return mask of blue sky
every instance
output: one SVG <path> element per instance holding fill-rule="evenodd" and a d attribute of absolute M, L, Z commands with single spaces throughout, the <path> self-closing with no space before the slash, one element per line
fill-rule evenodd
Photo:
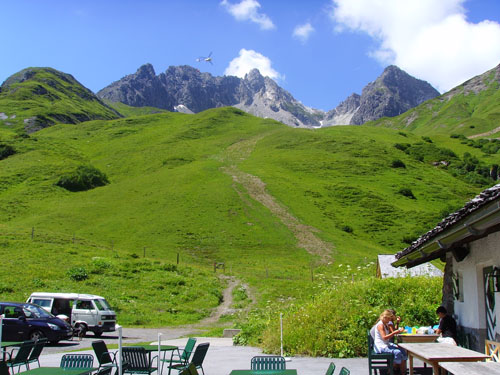
<path fill-rule="evenodd" d="M 243 76 L 250 68 L 257 67 L 307 106 L 328 110 L 333 108 L 353 92 L 361 93 L 363 87 L 378 76 L 387 65 L 395 64 L 418 78 L 427 80 L 442 93 L 471 77 L 500 64 L 500 1 L 494 0 L 203 0 L 166 1 L 154 0 L 2 0 L 0 30 L 0 82 L 21 69 L 32 66 L 49 66 L 71 74 L 84 85 L 95 92 L 128 74 L 134 73 L 142 64 L 151 63 L 158 75 L 172 65 L 191 65 L 214 75 L 233 74 Z M 195 60 L 212 52 L 213 65 Z"/>

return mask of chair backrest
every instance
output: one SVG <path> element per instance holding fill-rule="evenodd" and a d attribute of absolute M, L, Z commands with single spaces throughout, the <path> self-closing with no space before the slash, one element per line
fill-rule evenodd
<path fill-rule="evenodd" d="M 343 367 L 342 367 L 340 372 L 339 375 L 350 375 L 350 371 L 347 368 Z"/>
<path fill-rule="evenodd" d="M 198 367 L 202 366 L 202 365 L 210 344 L 208 343 L 202 343 L 197 346 L 195 350 L 192 358 L 191 363 Z"/>
<path fill-rule="evenodd" d="M 66 354 L 62 356 L 60 366 L 62 368 L 92 368 L 93 364 L 94 357 L 90 354 Z"/>
<path fill-rule="evenodd" d="M 186 362 L 188 362 L 191 355 L 193 351 L 193 349 L 196 343 L 197 338 L 189 338 L 188 340 L 181 356 L 181 359 Z"/>
<path fill-rule="evenodd" d="M 374 350 L 374 340 L 372 336 L 371 335 L 370 330 L 367 330 L 367 334 L 368 352 L 368 357 L 370 357 Z"/>
<path fill-rule="evenodd" d="M 128 367 L 127 370 L 131 372 L 138 371 L 148 371 L 151 367 L 146 349 L 142 347 L 131 347 L 122 347 L 122 353 L 123 361 L 127 363 Z"/>
<path fill-rule="evenodd" d="M 108 351 L 106 343 L 102 340 L 92 341 L 92 346 L 95 354 L 100 366 L 113 363 L 113 361 L 109 352 Z"/>
<path fill-rule="evenodd" d="M 35 342 L 32 350 L 29 356 L 28 361 L 34 361 L 38 360 L 45 345 L 47 344 L 48 340 L 47 338 L 41 338 L 36 341 Z"/>
<path fill-rule="evenodd" d="M 17 352 L 15 357 L 11 360 L 10 364 L 12 365 L 23 364 L 27 362 L 31 352 L 34 346 L 34 341 L 30 340 L 26 341 L 24 341 L 20 346 Z"/>
<path fill-rule="evenodd" d="M 336 367 L 334 363 L 332 362 L 331 362 L 325 374 L 326 375 L 333 375 L 334 372 Z"/>
<path fill-rule="evenodd" d="M 284 357 L 278 356 L 256 356 L 251 359 L 251 370 L 282 370 L 286 369 L 286 365 Z"/>

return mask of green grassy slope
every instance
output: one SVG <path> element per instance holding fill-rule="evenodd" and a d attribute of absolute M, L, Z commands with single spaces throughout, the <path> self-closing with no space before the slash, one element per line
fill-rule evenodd
<path fill-rule="evenodd" d="M 0 163 L 0 255 L 4 261 L 1 266 L 0 300 L 25 300 L 32 291 L 76 291 L 104 295 L 118 311 L 121 324 L 155 326 L 195 322 L 208 315 L 219 302 L 224 284 L 213 272 L 213 262 L 225 262 L 225 274 L 236 277 L 249 284 L 261 313 L 307 300 L 334 279 L 361 279 L 375 272 L 374 265 L 378 253 L 395 253 L 492 182 L 488 175 L 490 165 L 500 164 L 500 155 L 478 143 L 439 133 L 428 137 L 375 126 L 346 126 L 312 130 L 294 129 L 272 120 L 257 118 L 231 107 L 211 110 L 194 115 L 167 112 L 159 113 L 153 108 L 108 107 L 70 76 L 47 68 L 29 68 L 4 82 L 0 97 Z M 93 166 L 106 175 L 110 184 L 86 191 L 72 192 L 56 185 L 60 177 L 82 166 Z M 495 112 L 493 82 L 489 89 L 475 97 L 475 113 Z M 51 124 L 42 130 L 26 134 L 26 118 L 29 131 Z M 116 110 L 128 117 L 119 119 Z"/>
<path fill-rule="evenodd" d="M 118 112 L 106 105 L 89 90 L 80 84 L 74 77 L 51 68 L 27 68 L 11 76 L 2 84 L 0 92 L 0 112 L 9 118 L 0 119 L 0 127 L 14 128 L 21 132 L 25 130 L 31 132 L 58 123 L 69 123 L 73 124 L 85 121 L 99 119 L 113 119 L 121 116 Z"/>
<path fill-rule="evenodd" d="M 312 264 L 316 273 L 337 274 L 339 262 L 351 264 L 356 278 L 375 270 L 365 266 L 379 254 L 395 252 L 406 246 L 404 237 L 420 233 L 432 226 L 449 210 L 462 204 L 482 188 L 465 182 L 427 161 L 419 161 L 394 147 L 396 142 L 421 143 L 421 138 L 409 134 L 405 136 L 393 130 L 359 126 L 309 130 L 293 129 L 273 121 L 256 118 L 233 108 L 223 108 L 192 115 L 165 113 L 105 121 L 84 122 L 76 126 L 59 124 L 25 137 L 18 135 L 10 129 L 0 129 L 0 142 L 11 146 L 18 152 L 0 161 L 0 233 L 7 235 L 0 247 L 10 278 L 2 279 L 1 298 L 24 299 L 34 290 L 84 291 L 105 294 L 120 310 L 123 321 L 132 324 L 182 323 L 199 319 L 217 304 L 221 287 L 208 272 L 214 262 L 225 262 L 227 273 L 247 281 L 257 292 L 259 300 L 289 303 L 288 297 L 299 298 L 315 293 L 310 272 Z M 296 235 L 264 204 L 257 202 L 242 183 L 234 180 L 225 170 L 230 164 L 260 179 L 277 202 L 332 247 L 331 264 L 321 263 L 320 258 L 299 247 Z M 83 192 L 69 192 L 55 185 L 61 174 L 90 163 L 108 176 L 111 184 Z M 147 321 L 136 321 L 136 311 L 146 311 L 152 299 L 165 306 L 175 301 L 179 312 L 158 306 Z M 165 282 L 162 276 L 177 259 L 177 253 L 180 257 L 182 282 Z M 75 267 L 83 267 L 90 277 L 77 283 L 70 278 Z M 410 188 L 417 199 L 411 199 L 398 193 L 401 188 Z M 407 168 L 390 168 L 393 159 L 401 159 Z M 446 139 L 447 146 L 466 147 L 457 139 Z M 195 288 L 188 285 L 206 285 L 209 291 Z M 233 147 L 249 142 L 248 150 Z M 180 289 L 182 298 L 174 298 Z"/>
<path fill-rule="evenodd" d="M 500 69 L 497 67 L 460 85 L 449 92 L 438 97 L 423 103 L 399 116 L 392 118 L 385 118 L 366 124 L 368 125 L 381 126 L 411 131 L 415 133 L 428 135 L 437 134 L 448 134 L 456 133 L 471 136 L 489 132 L 488 136 L 498 136 L 500 124 L 500 89 Z"/>

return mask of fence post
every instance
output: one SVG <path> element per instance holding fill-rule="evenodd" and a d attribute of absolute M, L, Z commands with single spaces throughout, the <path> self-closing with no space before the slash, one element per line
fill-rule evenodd
<path fill-rule="evenodd" d="M 179 265 L 179 253 L 177 253 L 177 265 Z"/>
<path fill-rule="evenodd" d="M 35 227 L 32 227 L 31 238 L 33 241 L 34 237 Z"/>

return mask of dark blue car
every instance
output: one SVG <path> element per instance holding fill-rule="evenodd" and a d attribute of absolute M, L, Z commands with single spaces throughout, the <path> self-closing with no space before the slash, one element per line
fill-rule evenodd
<path fill-rule="evenodd" d="M 45 337 L 53 344 L 65 339 L 71 339 L 73 335 L 72 327 L 66 322 L 49 313 L 37 305 L 26 303 L 0 302 L 0 314 L 4 315 L 2 331 L 2 341 L 16 341 L 35 340 Z"/>

